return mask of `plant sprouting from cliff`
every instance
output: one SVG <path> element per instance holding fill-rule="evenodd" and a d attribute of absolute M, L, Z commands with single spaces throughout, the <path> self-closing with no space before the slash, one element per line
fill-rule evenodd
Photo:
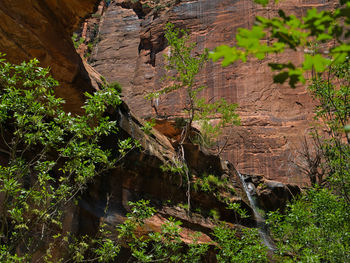
<path fill-rule="evenodd" d="M 0 153 L 1 157 L 0 176 L 0 195 L 2 200 L 0 210 L 0 256 L 1 262 L 15 261 L 17 256 L 28 262 L 32 256 L 39 251 L 48 251 L 46 256 L 48 261 L 52 256 L 50 251 L 56 247 L 60 247 L 63 241 L 62 224 L 67 207 L 75 201 L 93 178 L 104 173 L 115 166 L 127 153 L 135 148 L 135 144 L 129 140 L 119 143 L 120 149 L 105 149 L 100 145 L 103 137 L 117 134 L 116 122 L 110 119 L 105 113 L 109 107 L 117 107 L 121 102 L 119 94 L 115 89 L 107 87 L 93 94 L 86 94 L 87 99 L 83 107 L 85 114 L 81 116 L 75 116 L 62 110 L 63 99 L 56 98 L 52 89 L 59 83 L 51 77 L 47 68 L 39 67 L 36 59 L 16 65 L 10 63 L 0 57 Z M 118 155 L 118 150 L 124 152 Z"/>
<path fill-rule="evenodd" d="M 165 37 L 168 42 L 170 50 L 168 55 L 164 55 L 167 64 L 166 69 L 168 73 L 166 77 L 172 84 L 156 92 L 149 94 L 147 98 L 152 99 L 160 97 L 161 95 L 168 94 L 177 90 L 181 90 L 186 93 L 186 98 L 184 102 L 184 111 L 186 115 L 185 122 L 181 139 L 180 144 L 184 143 L 191 135 L 194 120 L 200 124 L 202 133 L 200 136 L 211 140 L 220 135 L 222 128 L 230 124 L 239 125 L 239 118 L 235 111 L 238 105 L 227 103 L 225 99 L 211 101 L 215 98 L 211 98 L 210 102 L 205 99 L 200 97 L 200 92 L 208 87 L 198 85 L 197 75 L 204 66 L 208 58 L 208 52 L 206 49 L 202 54 L 198 54 L 194 50 L 197 44 L 189 42 L 189 36 L 186 30 L 175 28 L 174 24 L 168 23 L 166 27 Z M 212 125 L 211 120 L 216 117 L 218 122 Z"/>
<path fill-rule="evenodd" d="M 167 39 L 170 50 L 168 55 L 165 55 L 167 75 L 166 78 L 171 84 L 162 89 L 147 96 L 148 99 L 158 99 L 161 95 L 165 95 L 178 90 L 185 93 L 186 97 L 184 103 L 184 111 L 186 115 L 182 129 L 182 133 L 178 143 L 178 163 L 183 163 L 178 167 L 184 167 L 183 172 L 187 182 L 188 207 L 190 208 L 190 195 L 191 187 L 190 188 L 191 179 L 190 172 L 186 163 L 183 146 L 184 143 L 191 139 L 205 146 L 210 146 L 214 139 L 220 135 L 222 130 L 226 125 L 239 123 L 239 118 L 235 111 L 237 105 L 227 103 L 225 99 L 222 99 L 210 102 L 203 98 L 200 98 L 200 92 L 207 87 L 198 85 L 198 81 L 196 77 L 207 61 L 208 57 L 208 51 L 206 50 L 201 54 L 193 52 L 197 44 L 189 42 L 189 35 L 185 30 L 176 28 L 173 24 L 169 23 L 166 26 L 165 38 Z M 201 125 L 201 133 L 195 132 L 192 126 L 195 121 Z M 216 125 L 210 122 L 213 118 L 217 119 Z"/>

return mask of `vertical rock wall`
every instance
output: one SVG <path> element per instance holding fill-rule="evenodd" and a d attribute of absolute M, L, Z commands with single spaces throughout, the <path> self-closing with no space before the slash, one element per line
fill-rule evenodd
<path fill-rule="evenodd" d="M 282 1 L 278 4 L 272 4 L 265 8 L 255 4 L 250 0 L 206 0 L 182 1 L 171 8 L 155 15 L 151 13 L 139 19 L 133 10 L 124 8 L 129 0 L 117 0 L 110 5 L 101 24 L 101 41 L 95 50 L 93 66 L 110 81 L 118 81 L 123 84 L 125 100 L 139 117 L 155 117 L 155 112 L 144 98 L 146 94 L 162 87 L 161 78 L 164 74 L 164 63 L 163 54 L 167 51 L 163 33 L 165 23 L 171 22 L 190 31 L 192 40 L 198 43 L 197 51 L 201 51 L 205 48 L 211 49 L 222 44 L 232 44 L 238 28 L 252 26 L 256 15 L 274 17 L 279 9 L 284 9 L 287 14 L 305 15 L 308 8 L 328 9 L 333 8 L 338 1 L 307 0 L 290 0 Z M 209 99 L 225 98 L 230 102 L 239 104 L 239 112 L 243 124 L 239 127 L 229 127 L 225 129 L 223 140 L 228 137 L 228 144 L 223 156 L 235 164 L 242 173 L 262 174 L 271 179 L 300 183 L 306 181 L 288 160 L 299 145 L 300 137 L 307 135 L 312 116 L 313 102 L 307 93 L 306 88 L 302 86 L 292 89 L 286 85 L 282 86 L 273 83 L 271 71 L 266 64 L 275 61 L 292 61 L 299 64 L 304 56 L 301 52 L 287 52 L 282 55 L 269 55 L 264 61 L 252 60 L 244 64 L 239 62 L 226 68 L 210 61 L 198 77 L 198 83 L 209 87 L 202 94 Z M 172 117 L 181 115 L 182 104 L 185 94 L 175 93 L 163 97 L 159 100 L 158 113 Z"/>

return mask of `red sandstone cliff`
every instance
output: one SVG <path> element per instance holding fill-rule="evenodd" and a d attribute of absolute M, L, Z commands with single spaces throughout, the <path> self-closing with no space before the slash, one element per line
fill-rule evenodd
<path fill-rule="evenodd" d="M 97 7 L 97 1 L 93 0 L 64 0 L 60 1 L 50 0 L 46 1 L 24 0 L 2 0 L 0 3 L 0 51 L 7 54 L 7 59 L 13 63 L 17 63 L 37 57 L 43 66 L 52 68 L 52 73 L 56 79 L 60 81 L 61 88 L 56 88 L 56 94 L 61 97 L 65 98 L 67 102 L 65 106 L 67 110 L 74 112 L 80 112 L 80 107 L 84 100 L 83 95 L 83 91 L 91 91 L 93 90 L 91 81 L 81 59 L 75 50 L 71 38 L 74 30 L 78 28 L 85 17 Z"/>
<path fill-rule="evenodd" d="M 146 16 L 140 28 L 140 18 L 131 10 L 112 4 L 101 21 L 101 41 L 95 51 L 95 67 L 103 72 L 108 77 L 122 82 L 125 87 L 125 98 L 139 115 L 148 115 L 152 114 L 148 104 L 143 99 L 143 95 L 159 86 L 159 80 L 162 74 L 163 65 L 162 54 L 165 44 L 162 34 L 164 23 L 168 20 L 181 24 L 186 22 L 201 46 L 213 47 L 221 42 L 207 39 L 213 34 L 223 34 L 220 24 L 227 20 L 218 15 L 216 7 L 227 9 L 227 15 L 232 17 L 230 1 L 183 2 L 173 8 L 162 10 L 158 17 Z M 80 203 L 79 207 L 72 205 L 65 219 L 63 228 L 82 233 L 93 233 L 101 219 L 101 207 L 105 207 L 107 196 L 112 196 L 108 213 L 103 220 L 113 226 L 122 221 L 128 208 L 127 201 L 139 198 L 147 198 L 153 200 L 159 207 L 160 214 L 155 222 L 159 228 L 163 216 L 173 216 L 183 220 L 185 228 L 199 230 L 206 234 L 213 225 L 212 221 L 202 215 L 187 216 L 185 211 L 176 206 L 177 202 L 186 202 L 186 196 L 178 178 L 161 170 L 160 165 L 173 160 L 176 153 L 167 138 L 153 130 L 153 135 L 147 135 L 141 129 L 143 123 L 129 111 L 127 104 L 123 104 L 116 112 L 110 113 L 117 121 L 121 131 L 121 136 L 133 137 L 141 143 L 143 149 L 128 156 L 122 166 L 95 180 L 88 188 Z M 83 62 L 75 51 L 71 38 L 72 33 L 82 19 L 96 7 L 97 1 L 90 0 L 50 1 L 41 2 L 28 0 L 13 1 L 5 0 L 0 2 L 0 51 L 7 53 L 7 60 L 15 62 L 38 57 L 43 66 L 51 66 L 53 75 L 62 83 L 56 91 L 56 95 L 66 98 L 68 111 L 79 112 L 85 90 L 93 91 L 94 79 L 100 76 Z M 189 144 L 185 146 L 185 155 L 194 177 L 206 173 L 229 180 L 231 194 L 223 192 L 233 202 L 241 203 L 251 217 L 240 223 L 250 226 L 254 223 L 251 210 L 234 167 L 216 156 L 199 151 L 197 146 Z M 249 106 L 251 95 L 245 97 L 234 88 L 238 85 L 254 89 L 242 80 L 253 78 L 243 74 L 245 67 L 237 66 L 223 70 L 220 66 L 210 64 L 206 69 L 206 73 L 200 79 L 209 86 L 206 96 L 225 94 L 233 102 L 249 101 L 241 107 L 242 116 L 246 110 L 248 121 L 252 119 Z M 265 201 L 260 205 L 267 209 L 275 209 L 283 204 L 300 190 L 296 187 L 268 181 L 264 189 L 257 192 Z M 192 206 L 206 209 L 217 208 L 225 221 L 236 223 L 234 213 L 228 210 L 225 203 L 215 194 L 193 191 L 192 195 Z M 266 131 L 260 130 L 263 125 L 261 121 L 264 111 L 257 111 L 257 124 L 252 125 L 265 136 Z M 167 98 L 168 102 L 161 101 L 164 110 L 175 105 L 176 96 Z M 249 178 L 256 188 L 265 182 L 259 177 Z M 234 136 L 242 135 L 249 125 L 245 122 L 245 126 L 233 131 Z M 165 205 L 161 202 L 171 199 L 176 205 Z M 243 141 L 249 155 L 249 141 Z M 281 130 L 275 130 L 271 133 L 279 136 Z M 234 75 L 241 69 L 241 79 Z M 248 1 L 242 1 L 235 4 L 239 7 Z M 229 149 L 236 149 L 233 140 Z M 216 89 L 216 83 L 221 83 L 220 89 Z M 232 38 L 232 31 L 228 31 L 228 35 Z M 267 143 L 260 138 L 260 144 Z M 286 93 L 294 91 L 286 88 Z M 273 130 L 273 125 L 268 125 L 269 129 Z M 255 98 L 257 104 L 262 102 Z M 220 14 L 225 17 L 225 11 Z M 261 107 L 267 106 L 262 103 Z"/>
<path fill-rule="evenodd" d="M 126 102 L 138 116 L 147 118 L 156 116 L 150 104 L 144 98 L 145 94 L 161 88 L 161 78 L 164 74 L 164 65 L 163 54 L 167 51 L 163 33 L 165 23 L 171 22 L 190 31 L 192 40 L 198 43 L 198 51 L 208 48 L 212 49 L 219 45 L 233 43 L 235 34 L 238 28 L 252 26 L 256 15 L 271 17 L 277 14 L 277 10 L 281 8 L 289 14 L 304 15 L 308 8 L 332 9 L 337 1 L 314 1 L 290 0 L 282 1 L 278 4 L 272 4 L 265 8 L 255 4 L 250 0 L 231 1 L 225 0 L 177 1 L 174 6 L 156 13 L 146 10 L 140 15 L 140 10 L 131 5 L 129 0 L 113 1 L 100 22 L 100 40 L 91 59 L 92 65 L 96 69 L 110 81 L 117 81 L 122 84 Z M 298 148 L 302 136 L 307 135 L 312 119 L 313 103 L 304 86 L 293 89 L 286 85 L 282 86 L 273 83 L 271 72 L 267 65 L 271 61 L 285 61 L 302 62 L 303 53 L 287 52 L 282 55 L 271 55 L 262 61 L 252 60 L 247 63 L 238 63 L 223 69 L 219 64 L 210 62 L 198 77 L 198 82 L 209 87 L 202 94 L 208 98 L 215 98 L 225 97 L 229 102 L 238 103 L 242 123 L 240 127 L 226 127 L 224 138 L 228 137 L 228 144 L 223 157 L 234 163 L 242 173 L 261 174 L 269 178 L 298 183 L 306 180 L 289 162 L 295 148 Z M 160 98 L 158 110 L 161 114 L 173 117 L 181 114 L 181 101 L 184 96 L 180 92 Z"/>

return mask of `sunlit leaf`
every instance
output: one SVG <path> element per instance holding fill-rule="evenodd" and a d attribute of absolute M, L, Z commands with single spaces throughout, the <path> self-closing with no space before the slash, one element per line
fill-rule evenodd
<path fill-rule="evenodd" d="M 324 71 L 327 66 L 330 65 L 331 61 L 330 59 L 326 58 L 319 54 L 314 55 L 314 56 L 307 54 L 306 53 L 305 58 L 303 65 L 303 69 L 308 70 L 315 69 L 316 72 L 320 72 Z"/>

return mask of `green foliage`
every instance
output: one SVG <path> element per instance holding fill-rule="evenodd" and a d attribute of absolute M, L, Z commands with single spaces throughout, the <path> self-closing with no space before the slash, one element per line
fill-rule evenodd
<path fill-rule="evenodd" d="M 181 117 L 177 117 L 176 119 L 175 117 L 175 127 L 179 129 L 183 129 L 186 125 L 187 122 L 186 119 L 185 119 Z"/>
<path fill-rule="evenodd" d="M 349 208 L 350 200 L 349 196 L 350 184 L 350 154 L 349 137 L 344 131 L 346 126 L 349 122 L 350 114 L 349 100 L 350 94 L 350 72 L 349 62 L 330 66 L 327 72 L 314 74 L 312 83 L 309 87 L 311 94 L 317 103 L 315 110 L 315 119 L 320 121 L 320 127 L 328 133 L 320 135 L 317 126 L 313 134 L 321 155 L 318 169 L 324 171 L 318 181 L 314 178 L 310 178 L 314 188 L 310 189 L 307 193 L 289 205 L 285 216 L 279 212 L 270 213 L 268 222 L 274 237 L 277 241 L 278 250 L 277 261 L 282 262 L 346 262 L 350 261 L 349 248 L 350 212 Z M 317 183 L 325 188 L 317 188 Z"/>
<path fill-rule="evenodd" d="M 321 75 L 317 74 L 314 78 L 312 83 L 309 87 L 311 94 L 318 103 L 315 109 L 316 119 L 320 120 L 323 128 L 327 130 L 328 137 L 322 136 L 316 131 L 314 135 L 319 143 L 321 149 L 323 160 L 321 165 L 326 174 L 325 177 L 326 183 L 333 186 L 335 191 L 346 198 L 347 202 L 350 203 L 350 198 L 349 194 L 350 186 L 350 139 L 349 134 L 344 132 L 345 127 L 350 121 L 350 106 L 349 102 L 350 94 L 350 64 L 348 60 L 344 63 L 335 65 L 329 68 L 329 70 Z"/>
<path fill-rule="evenodd" d="M 155 209 L 153 207 L 149 207 L 149 201 L 140 200 L 140 201 L 134 203 L 130 202 L 132 212 L 127 215 L 127 220 L 118 227 L 119 234 L 119 238 L 126 241 L 131 251 L 131 257 L 128 261 L 135 262 L 201 262 L 201 257 L 208 251 L 208 244 L 198 244 L 198 235 L 193 236 L 192 242 L 187 247 L 181 239 L 181 222 L 170 217 L 161 227 L 161 232 L 149 232 L 145 234 L 137 233 L 137 230 L 141 230 L 145 225 L 145 220 L 150 217 L 155 213 Z"/>
<path fill-rule="evenodd" d="M 186 176 L 184 175 L 189 172 L 187 165 L 179 161 L 173 161 L 172 163 L 168 163 L 164 165 L 161 165 L 160 167 L 163 172 L 169 172 L 173 174 L 177 174 L 182 176 Z"/>
<path fill-rule="evenodd" d="M 245 263 L 255 262 L 257 263 L 268 262 L 267 257 L 267 248 L 263 245 L 261 243 L 257 229 L 242 229 L 241 237 L 238 237 L 239 234 L 234 230 L 230 228 L 225 225 L 221 225 L 223 226 L 216 227 L 213 232 L 214 240 L 217 244 L 217 253 L 216 257 L 219 262 L 225 263 L 240 262 Z"/>
<path fill-rule="evenodd" d="M 150 99 L 158 97 L 163 94 L 166 94 L 175 90 L 182 88 L 186 90 L 189 99 L 193 98 L 193 93 L 196 89 L 194 87 L 195 81 L 195 77 L 198 73 L 207 59 L 207 51 L 200 55 L 193 56 L 194 43 L 189 43 L 189 35 L 185 30 L 181 29 L 174 28 L 174 24 L 168 23 L 166 26 L 165 38 L 166 38 L 170 47 L 170 55 L 165 57 L 167 64 L 166 69 L 170 71 L 171 70 L 176 70 L 176 76 L 167 76 L 167 78 L 176 82 L 176 84 L 172 85 L 161 90 L 157 92 L 150 94 L 146 97 Z"/>
<path fill-rule="evenodd" d="M 150 121 L 146 121 L 143 127 L 141 127 L 141 131 L 142 130 L 147 134 L 149 134 L 147 135 L 151 134 L 151 132 L 156 123 L 155 124 L 155 119 L 151 119 Z"/>
<path fill-rule="evenodd" d="M 214 175 L 208 174 L 210 175 L 204 174 L 201 177 L 197 178 L 195 184 L 194 182 L 193 187 L 195 190 L 199 190 L 206 192 L 210 192 L 215 193 L 219 191 L 217 190 L 223 189 L 228 183 L 228 181 L 226 180 L 222 180 L 218 177 Z"/>
<path fill-rule="evenodd" d="M 312 189 L 305 195 L 288 206 L 288 209 L 285 215 L 278 212 L 273 212 L 269 214 L 268 223 L 275 239 L 279 242 L 277 243 L 279 254 L 277 258 L 279 262 L 349 262 L 350 258 L 349 250 L 350 248 L 350 238 L 349 234 L 350 228 L 350 212 L 348 204 L 343 198 L 335 195 L 330 191 L 325 189 Z M 291 259 L 283 256 L 287 254 L 291 255 Z"/>
<path fill-rule="evenodd" d="M 190 198 L 191 182 L 191 178 L 190 171 L 187 165 L 184 161 L 178 160 L 174 160 L 171 162 L 169 162 L 164 165 L 159 166 L 163 172 L 168 172 L 171 174 L 177 176 L 175 177 L 179 179 L 179 187 L 183 186 L 183 180 L 187 185 L 187 190 L 186 194 L 188 198 L 187 207 L 188 213 L 190 210 Z"/>
<path fill-rule="evenodd" d="M 90 43 L 88 43 L 88 52 L 90 52 L 91 53 L 94 47 L 99 43 L 101 39 L 99 35 L 99 23 L 95 23 L 97 24 L 94 24 L 91 35 Z"/>
<path fill-rule="evenodd" d="M 74 46 L 77 51 L 81 45 L 85 43 L 86 47 L 83 51 L 84 51 L 84 56 L 85 60 L 90 58 L 94 48 L 98 43 L 100 41 L 99 30 L 99 24 L 98 22 L 93 24 L 93 27 L 90 33 L 86 40 L 84 37 L 79 37 L 79 33 L 73 33 L 72 37 L 71 38 Z M 101 14 L 96 13 L 91 15 L 91 17 L 96 18 L 100 21 L 101 15 Z M 108 6 L 110 1 L 107 1 L 106 4 Z"/>
<path fill-rule="evenodd" d="M 113 83 L 109 83 L 108 86 L 109 87 L 117 91 L 118 93 L 122 93 L 122 87 L 120 83 L 118 82 L 111 82 Z"/>
<path fill-rule="evenodd" d="M 269 0 L 254 0 L 254 2 L 262 5 L 265 6 L 269 3 Z"/>
<path fill-rule="evenodd" d="M 76 33 L 74 33 L 72 37 L 72 40 L 75 48 L 78 49 L 80 45 L 84 43 L 85 39 L 82 37 L 79 38 L 78 34 Z"/>
<path fill-rule="evenodd" d="M 96 18 L 101 18 L 101 14 L 94 13 L 96 14 L 92 14 L 91 17 Z"/>
<path fill-rule="evenodd" d="M 209 148 L 213 145 L 214 139 L 221 135 L 223 128 L 229 124 L 238 125 L 240 124 L 239 116 L 235 112 L 238 105 L 236 104 L 228 104 L 226 100 L 222 98 L 213 103 L 207 103 L 204 98 L 200 99 L 195 98 L 195 106 L 199 109 L 196 113 L 194 117 L 194 121 L 198 121 L 201 125 L 201 133 L 197 135 L 196 139 L 199 144 L 206 146 Z M 217 124 L 212 124 L 210 120 L 218 116 Z"/>
<path fill-rule="evenodd" d="M 209 212 L 209 216 L 213 218 L 214 220 L 218 221 L 220 218 L 220 214 L 218 210 L 216 209 L 211 209 Z"/>
<path fill-rule="evenodd" d="M 239 118 L 235 111 L 237 104 L 228 104 L 224 98 L 211 103 L 203 99 L 199 98 L 199 93 L 207 87 L 196 85 L 196 76 L 203 67 L 208 58 L 208 51 L 206 50 L 201 54 L 194 54 L 195 43 L 189 43 L 189 35 L 185 30 L 176 28 L 170 22 L 166 26 L 165 38 L 166 38 L 170 47 L 170 55 L 165 56 L 167 64 L 166 68 L 168 71 L 167 79 L 171 80 L 173 84 L 147 96 L 148 99 L 157 98 L 163 94 L 167 94 L 180 89 L 185 90 L 187 96 L 185 110 L 187 114 L 184 124 L 184 128 L 182 143 L 190 136 L 192 122 L 196 121 L 201 124 L 201 132 L 203 133 L 198 135 L 197 142 L 204 142 L 205 146 L 210 146 L 212 140 L 218 137 L 221 133 L 222 128 L 230 124 L 239 125 Z M 212 124 L 211 121 L 214 118 L 220 119 L 217 124 Z M 171 74 L 175 71 L 175 75 Z"/>
<path fill-rule="evenodd" d="M 265 6 L 271 1 L 269 0 L 254 0 L 255 3 Z M 274 0 L 275 3 L 278 3 L 280 1 L 278 0 Z"/>
<path fill-rule="evenodd" d="M 188 204 L 180 203 L 178 204 L 177 205 L 177 206 L 186 210 L 188 210 L 189 209 Z"/>
<path fill-rule="evenodd" d="M 27 258 L 28 261 L 28 257 L 22 257 L 15 254 L 14 255 L 10 253 L 10 250 L 8 246 L 6 245 L 1 245 L 0 248 L 0 262 L 7 263 L 18 263 L 25 262 Z"/>
<path fill-rule="evenodd" d="M 130 262 L 186 262 L 190 263 L 203 262 L 203 257 L 207 253 L 210 244 L 199 244 L 198 239 L 200 234 L 196 233 L 192 238 L 192 242 L 185 244 L 181 239 L 181 223 L 170 217 L 161 227 L 161 232 L 147 231 L 148 227 L 146 226 L 149 218 L 154 215 L 155 209 L 149 206 L 149 201 L 140 200 L 134 203 L 130 201 L 131 211 L 127 216 L 127 220 L 122 225 L 118 226 L 119 236 L 120 240 L 127 243 L 131 250 L 131 255 Z M 216 257 L 219 262 L 267 262 L 267 248 L 262 244 L 256 229 L 244 229 L 238 232 L 224 224 L 219 225 L 221 226 L 216 227 L 212 233 L 214 243 L 213 244 L 217 253 Z M 219 220 L 219 215 L 217 210 L 211 209 L 210 214 L 215 220 Z"/>
<path fill-rule="evenodd" d="M 118 92 L 109 86 L 94 94 L 86 94 L 87 99 L 83 107 L 85 114 L 81 116 L 75 116 L 62 110 L 63 100 L 54 96 L 52 88 L 59 84 L 49 74 L 49 69 L 39 67 L 36 59 L 15 66 L 0 57 L 0 121 L 1 145 L 0 152 L 4 161 L 0 167 L 0 193 L 3 199 L 0 214 L 0 236 L 1 244 L 7 244 L 1 247 L 2 262 L 10 261 L 14 262 L 22 256 L 29 259 L 36 252 L 43 249 L 48 249 L 47 260 L 51 259 L 50 250 L 57 242 L 57 234 L 61 232 L 63 216 L 67 205 L 76 199 L 84 190 L 87 184 L 95 177 L 114 167 L 128 152 L 135 148 L 135 144 L 130 140 L 120 142 L 118 151 L 107 150 L 101 147 L 100 143 L 103 136 L 111 135 L 117 133 L 116 122 L 111 120 L 105 113 L 108 107 L 117 107 L 121 102 Z M 109 245 L 102 242 L 99 251 L 112 249 Z M 80 247 L 82 251 L 86 247 L 83 242 Z M 81 258 L 82 254 L 76 257 Z"/>
<path fill-rule="evenodd" d="M 71 234 L 64 237 L 64 239 L 68 244 L 68 249 L 73 260 L 73 262 L 84 262 L 88 261 L 97 262 L 112 262 L 116 259 L 119 254 L 121 246 L 115 241 L 107 237 L 112 233 L 106 229 L 106 225 L 102 224 L 97 235 L 93 237 L 86 235 L 77 237 L 77 236 Z"/>
<path fill-rule="evenodd" d="M 247 215 L 247 211 L 245 209 L 241 208 L 240 204 L 238 203 L 229 202 L 228 205 L 228 209 L 235 211 L 241 218 L 249 218 L 249 215 Z"/>
<path fill-rule="evenodd" d="M 281 9 L 279 12 L 279 17 L 274 17 L 270 19 L 258 16 L 255 24 L 250 30 L 246 29 L 239 29 L 236 35 L 236 44 L 232 47 L 225 45 L 217 47 L 209 56 L 216 61 L 223 57 L 222 65 L 227 66 L 238 60 L 246 61 L 250 55 L 259 59 L 264 59 L 267 53 L 282 53 L 288 48 L 293 50 L 308 49 L 311 43 L 315 41 L 320 42 L 324 42 L 330 40 L 334 40 L 335 45 L 325 53 L 321 50 L 316 50 L 310 54 L 306 54 L 303 65 L 300 67 L 295 66 L 290 63 L 276 63 L 270 64 L 271 69 L 281 71 L 274 78 L 274 82 L 278 83 L 282 83 L 289 79 L 289 83 L 292 88 L 299 82 L 306 82 L 303 75 L 306 70 L 314 69 L 317 72 L 321 72 L 327 69 L 328 66 L 344 62 L 350 53 L 350 46 L 347 39 L 350 35 L 349 24 L 350 26 L 350 2 L 346 1 L 341 1 L 341 6 L 333 11 L 317 11 L 316 8 L 308 10 L 306 15 L 300 19 L 293 15 L 287 16 Z M 255 2 L 265 5 L 269 2 L 268 0 L 256 1 Z M 262 40 L 267 37 L 269 38 L 269 44 Z"/>

